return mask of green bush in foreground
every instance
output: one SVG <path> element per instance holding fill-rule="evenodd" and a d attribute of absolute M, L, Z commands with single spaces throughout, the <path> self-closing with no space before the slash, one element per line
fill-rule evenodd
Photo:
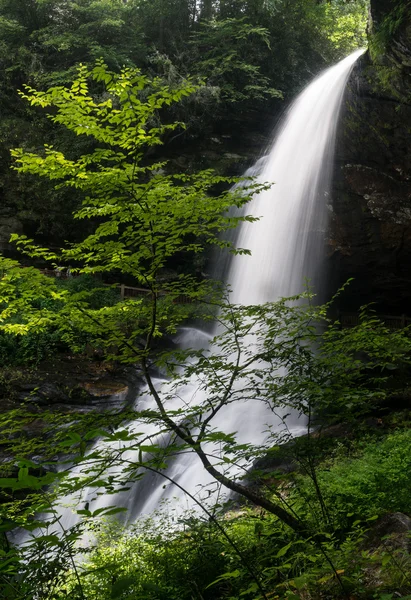
<path fill-rule="evenodd" d="M 387 512 L 403 512 L 411 515 L 411 430 L 393 432 L 380 442 L 371 441 L 365 444 L 359 455 L 353 458 L 340 457 L 331 465 L 319 470 L 318 477 L 321 489 L 334 521 L 340 527 L 347 526 L 347 513 L 352 515 L 351 520 L 363 519 Z"/>
<path fill-rule="evenodd" d="M 369 547 L 366 534 L 378 515 L 399 510 L 411 512 L 411 503 L 407 496 L 410 486 L 411 431 L 397 431 L 380 440 L 357 444 L 356 455 L 349 459 L 340 456 L 319 469 L 318 476 L 326 504 L 334 518 L 339 535 L 325 534 L 321 548 L 310 540 L 301 540 L 272 515 L 244 507 L 218 516 L 218 523 L 198 517 L 177 518 L 178 526 L 171 512 L 166 518 L 163 512 L 152 519 L 140 519 L 135 526 L 122 531 L 114 524 L 105 526 L 97 535 L 98 544 L 82 566 L 83 596 L 79 595 L 76 579 L 72 574 L 55 598 L 85 598 L 89 600 L 131 599 L 136 600 L 213 600 L 220 599 L 241 600 L 282 599 L 297 600 L 353 597 L 357 599 L 392 600 L 395 592 L 407 599 L 411 591 L 411 564 L 404 551 L 392 549 L 381 541 L 381 548 Z M 309 497 L 311 483 L 305 479 L 290 490 L 290 482 L 285 485 L 284 493 L 303 513 L 309 503 L 313 526 L 320 513 L 314 493 Z M 253 575 L 260 580 L 265 596 L 257 587 Z M 356 512 L 357 521 L 352 523 L 354 517 L 347 510 Z"/>

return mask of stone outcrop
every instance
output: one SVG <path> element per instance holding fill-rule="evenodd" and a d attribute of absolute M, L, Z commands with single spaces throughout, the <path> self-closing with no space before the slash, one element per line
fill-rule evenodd
<path fill-rule="evenodd" d="M 119 410 L 133 405 L 143 383 L 138 368 L 124 366 L 112 363 L 94 361 L 83 356 L 71 356 L 62 354 L 44 361 L 35 367 L 3 369 L 0 380 L 0 412 L 6 412 L 13 409 L 24 407 L 30 412 L 42 414 L 43 410 L 68 414 L 82 412 L 103 412 L 108 409 Z"/>
<path fill-rule="evenodd" d="M 409 553 L 411 541 L 410 535 L 411 529 L 411 519 L 409 516 L 399 512 L 394 513 L 387 513 L 375 522 L 366 534 L 365 539 L 363 543 L 363 547 L 369 550 L 374 551 L 378 549 L 383 550 L 402 550 Z"/>
<path fill-rule="evenodd" d="M 386 53 L 380 57 L 368 52 L 359 60 L 351 76 L 337 140 L 335 173 L 329 233 L 327 242 L 330 272 L 334 289 L 352 277 L 353 281 L 342 298 L 342 310 L 354 310 L 366 303 L 375 302 L 377 311 L 395 314 L 410 313 L 411 289 L 411 159 L 411 9 L 409 8 L 392 38 L 386 40 Z M 371 11 L 371 32 L 377 32 L 397 2 L 373 0 Z"/>

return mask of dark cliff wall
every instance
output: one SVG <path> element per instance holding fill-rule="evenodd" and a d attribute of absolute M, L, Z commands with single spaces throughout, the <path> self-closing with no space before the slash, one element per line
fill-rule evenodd
<path fill-rule="evenodd" d="M 400 15 L 394 32 L 387 36 L 388 24 L 386 20 L 400 3 L 375 0 L 372 2 L 370 31 L 372 48 L 376 38 L 379 48 L 366 53 L 357 63 L 350 80 L 346 104 L 341 121 L 336 150 L 336 164 L 329 236 L 327 240 L 331 285 L 334 289 L 350 278 L 355 278 L 341 300 L 343 310 L 353 310 L 368 302 L 375 302 L 378 312 L 404 313 L 411 314 L 411 8 L 407 7 Z M 385 46 L 384 52 L 379 54 L 382 42 Z"/>
<path fill-rule="evenodd" d="M 371 19 L 373 24 L 376 24 L 380 22 L 384 19 L 384 17 L 394 9 L 399 2 L 396 0 L 372 0 L 370 8 Z"/>

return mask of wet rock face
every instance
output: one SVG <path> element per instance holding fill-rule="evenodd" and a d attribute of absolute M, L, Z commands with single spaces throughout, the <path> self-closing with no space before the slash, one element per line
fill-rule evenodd
<path fill-rule="evenodd" d="M 333 187 L 333 199 L 327 243 L 329 272 L 333 274 L 331 284 L 333 290 L 350 278 L 354 280 L 342 299 L 342 310 L 355 310 L 365 303 L 376 302 L 377 311 L 391 314 L 410 313 L 411 307 L 411 82 L 407 60 L 395 69 L 392 87 L 381 82 L 381 70 L 387 67 L 372 63 L 368 52 L 358 62 L 351 76 L 337 140 L 335 176 Z M 411 14 L 389 46 L 393 52 L 400 42 L 404 57 L 408 52 L 411 58 Z M 373 2 L 372 15 L 377 21 L 386 15 L 389 2 Z"/>
<path fill-rule="evenodd" d="M 405 225 L 409 223 L 411 219 L 411 182 L 407 180 L 402 181 L 392 175 L 368 166 L 363 165 L 348 164 L 344 166 L 344 172 L 345 182 L 351 191 L 366 201 L 366 205 L 372 216 L 382 221 L 399 225 Z M 399 176 L 402 174 L 402 169 L 398 166 Z"/>

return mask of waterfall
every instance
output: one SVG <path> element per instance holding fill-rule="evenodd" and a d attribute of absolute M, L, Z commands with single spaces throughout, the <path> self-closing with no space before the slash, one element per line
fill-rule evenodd
<path fill-rule="evenodd" d="M 325 230 L 328 199 L 337 124 L 347 79 L 356 60 L 363 53 L 361 49 L 321 74 L 302 92 L 289 109 L 277 131 L 272 145 L 265 157 L 252 172 L 259 172 L 258 181 L 275 183 L 270 189 L 254 197 L 246 212 L 261 219 L 255 223 L 243 223 L 239 232 L 237 247 L 251 250 L 251 256 L 241 254 L 233 257 L 229 268 L 228 283 L 232 290 L 232 302 L 238 304 L 259 304 L 301 292 L 304 278 L 309 277 L 315 282 L 318 275 Z M 184 494 L 158 476 L 150 476 L 133 484 L 130 490 L 110 497 L 110 503 L 128 507 L 129 521 L 141 514 L 150 513 L 164 500 L 177 496 L 179 505 L 187 506 Z M 226 406 L 219 414 L 218 428 L 227 432 L 237 431 L 238 443 L 259 443 L 267 426 L 279 425 L 263 403 L 253 406 L 251 421 L 249 408 L 246 401 Z M 166 473 L 192 494 L 196 494 L 199 487 L 210 485 L 211 479 L 194 453 L 186 453 L 174 459 Z M 201 348 L 208 343 L 209 336 L 199 330 L 187 328 L 181 331 L 177 340 L 181 347 Z M 183 390 L 174 409 L 187 405 L 195 395 L 196 381 Z M 304 430 L 304 422 L 298 419 L 287 424 L 296 436 Z M 155 401 L 147 394 L 143 401 L 147 408 Z M 64 514 L 65 527 L 73 523 L 73 519 Z M 105 504 L 101 498 L 96 502 Z"/>
<path fill-rule="evenodd" d="M 304 278 L 309 278 L 317 286 L 326 221 L 329 188 L 332 171 L 336 129 L 346 83 L 354 63 L 364 51 L 360 49 L 317 77 L 297 98 L 287 112 L 279 128 L 258 179 L 262 182 L 275 182 L 270 189 L 255 196 L 248 208 L 248 213 L 261 219 L 255 223 L 243 223 L 238 238 L 237 246 L 251 250 L 251 256 L 238 256 L 233 259 L 228 278 L 232 291 L 232 301 L 241 304 L 258 304 L 302 292 Z"/>
<path fill-rule="evenodd" d="M 364 50 L 359 50 L 324 72 L 313 81 L 292 104 L 275 134 L 275 138 L 265 158 L 260 160 L 247 174 L 257 174 L 260 182 L 275 182 L 270 189 L 255 196 L 247 208 L 247 213 L 261 219 L 255 223 L 242 223 L 236 246 L 251 250 L 251 255 L 238 255 L 232 258 L 227 281 L 232 290 L 231 301 L 240 304 L 258 304 L 302 292 L 305 276 L 317 283 L 326 223 L 328 196 L 332 170 L 336 130 L 346 83 L 354 63 Z M 276 425 L 264 404 L 253 405 L 253 420 L 249 419 L 249 408 L 245 402 L 226 407 L 220 412 L 218 427 L 227 432 L 237 431 L 237 438 L 240 443 L 259 443 L 267 424 Z M 169 475 L 192 494 L 199 487 L 209 484 L 210 478 L 194 455 L 185 455 L 172 465 Z M 134 508 L 131 513 L 149 513 L 157 507 L 159 501 L 177 495 L 179 503 L 185 502 L 182 493 L 167 485 L 163 491 L 164 481 L 158 481 L 149 498 Z M 198 332 L 186 330 L 177 341 L 185 347 L 198 338 Z M 305 423 L 299 419 L 287 424 L 296 435 L 305 429 Z M 188 389 L 183 400 L 188 402 L 194 390 Z"/>

